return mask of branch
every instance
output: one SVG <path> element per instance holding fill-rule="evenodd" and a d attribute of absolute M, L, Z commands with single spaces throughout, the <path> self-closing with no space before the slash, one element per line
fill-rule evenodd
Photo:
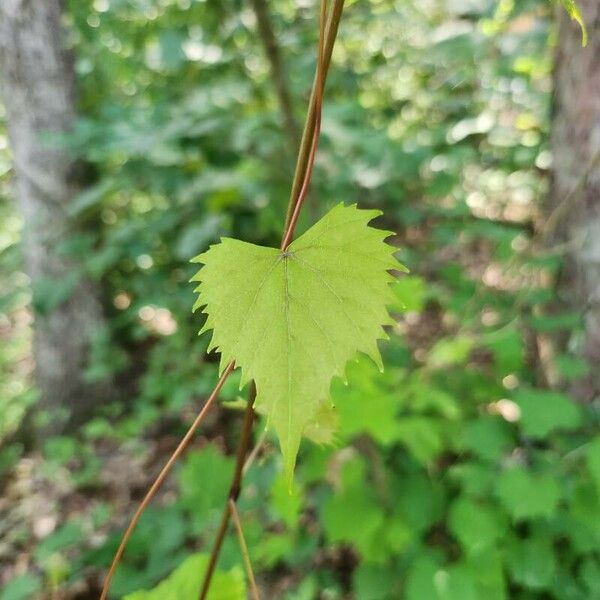
<path fill-rule="evenodd" d="M 204 419 L 210 408 L 216 399 L 220 391 L 228 377 L 234 368 L 236 362 L 232 361 L 226 368 L 203 407 L 183 438 L 154 482 L 136 511 L 122 539 L 118 549 L 114 557 L 109 571 L 105 579 L 100 600 L 106 600 L 114 574 L 124 552 L 126 546 L 137 524 L 145 509 L 157 492 L 164 480 L 179 457 L 185 450 L 192 438 L 194 433 Z"/>
<path fill-rule="evenodd" d="M 290 146 L 294 152 L 299 144 L 299 127 L 293 112 L 293 106 L 283 65 L 280 49 L 273 32 L 268 6 L 265 0 L 251 0 L 252 5 L 256 18 L 261 41 L 264 47 L 265 53 L 270 64 L 271 71 L 283 118 L 285 130 L 289 139 Z"/>

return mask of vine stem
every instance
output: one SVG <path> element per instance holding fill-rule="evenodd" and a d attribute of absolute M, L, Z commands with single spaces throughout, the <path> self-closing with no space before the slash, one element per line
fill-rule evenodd
<path fill-rule="evenodd" d="M 130 522 L 117 550 L 108 573 L 105 579 L 101 595 L 100 600 L 106 600 L 114 574 L 123 554 L 127 544 L 138 522 L 147 506 L 151 501 L 175 463 L 179 457 L 187 447 L 197 429 L 202 422 L 218 395 L 228 377 L 235 367 L 235 363 L 233 360 L 223 372 L 215 387 L 196 418 L 148 491 L 139 506 Z"/>
<path fill-rule="evenodd" d="M 316 91 L 315 96 L 315 121 L 314 126 L 308 159 L 301 188 L 297 198 L 294 204 L 294 209 L 287 225 L 287 229 L 282 241 L 281 247 L 284 252 L 293 239 L 294 232 L 302 206 L 307 195 L 311 180 L 318 144 L 321 125 L 322 106 L 324 86 L 324 44 L 326 12 L 326 0 L 321 0 L 320 5 L 320 15 L 319 48 L 315 87 Z"/>
<path fill-rule="evenodd" d="M 319 137 L 324 85 L 341 16 L 344 0 L 335 0 L 327 20 L 327 0 L 320 0 L 319 39 L 319 49 L 315 79 L 294 177 L 281 247 L 284 252 L 291 242 L 299 215 L 310 184 Z M 233 510 L 236 510 L 236 502 L 240 492 L 246 457 L 249 447 L 253 422 L 253 408 L 254 398 L 248 404 L 236 461 L 235 472 L 229 498 L 224 510 L 198 600 L 206 600 L 212 578 Z M 249 561 L 249 554 L 242 548 L 245 560 Z M 244 538 L 240 520 L 239 525 L 241 536 L 240 544 Z M 298 193 L 294 190 L 297 181 L 301 182 Z M 251 394 L 255 395 L 256 391 L 254 384 Z"/>
<path fill-rule="evenodd" d="M 252 382 L 249 396 L 244 418 L 236 459 L 234 473 L 228 496 L 228 500 L 224 510 L 219 528 L 204 577 L 199 596 L 199 600 L 205 600 L 208 593 L 211 581 L 225 536 L 228 528 L 229 520 L 231 516 L 231 502 L 235 503 L 239 496 L 241 489 L 243 470 L 247 453 L 251 439 L 251 435 L 254 418 L 253 406 L 256 396 L 256 387 L 254 382 Z"/>
<path fill-rule="evenodd" d="M 260 600 L 260 596 L 256 582 L 247 546 L 244 535 L 240 517 L 237 508 L 236 502 L 231 499 L 229 501 L 231 515 L 235 526 L 245 566 L 251 589 L 252 600 Z"/>
<path fill-rule="evenodd" d="M 309 103 L 309 107 L 303 131 L 292 185 L 288 205 L 284 230 L 288 230 L 300 191 L 304 182 L 315 130 L 317 112 L 321 110 L 317 105 L 317 75 L 315 78 Z M 322 75 L 323 86 L 325 85 L 329 68 L 334 45 L 344 5 L 345 0 L 333 0 L 329 13 L 325 30 L 325 38 L 323 52 Z"/>
<path fill-rule="evenodd" d="M 326 20 L 327 0 L 320 1 L 319 50 L 317 68 L 290 195 L 281 247 L 284 251 L 291 242 L 300 212 L 309 187 L 312 174 L 320 130 L 323 92 L 335 40 L 345 0 L 333 0 L 333 6 Z M 252 383 L 237 454 L 234 476 L 225 508 L 199 596 L 200 600 L 205 600 L 231 516 L 235 513 L 234 517 L 253 593 L 258 598 L 258 593 L 236 505 L 240 493 L 246 458 L 250 442 L 254 417 L 253 405 L 256 397 L 256 386 Z M 202 409 L 169 459 L 155 480 L 133 516 L 116 552 L 104 582 L 100 600 L 106 600 L 114 574 L 119 564 L 127 544 L 139 520 L 175 463 L 188 446 L 195 432 L 204 419 L 235 366 L 234 360 L 225 369 Z"/>

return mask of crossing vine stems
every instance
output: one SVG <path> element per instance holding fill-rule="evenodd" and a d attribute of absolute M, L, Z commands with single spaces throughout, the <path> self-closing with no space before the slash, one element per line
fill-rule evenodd
<path fill-rule="evenodd" d="M 232 361 L 223 372 L 215 387 L 201 410 L 176 449 L 171 456 L 157 477 L 136 511 L 122 539 L 113 559 L 111 566 L 105 579 L 101 595 L 100 600 L 106 600 L 114 574 L 124 552 L 126 545 L 145 509 L 151 501 L 177 460 L 187 447 L 191 440 L 195 432 L 205 417 L 221 390 L 225 382 L 236 365 Z"/>
<path fill-rule="evenodd" d="M 326 0 L 320 0 L 319 39 L 317 67 L 301 141 L 289 200 L 281 246 L 284 251 L 292 241 L 296 225 L 309 188 L 319 139 L 324 88 L 345 0 L 333 0 L 328 14 Z M 258 599 L 258 592 L 244 539 L 236 504 L 241 490 L 244 468 L 251 440 L 254 417 L 253 405 L 256 397 L 256 386 L 252 383 L 249 395 L 237 453 L 233 478 L 221 521 L 199 594 L 199 600 L 206 600 L 218 558 L 230 521 L 233 516 L 240 541 L 254 600 Z M 189 444 L 195 432 L 200 425 L 219 394 L 225 382 L 236 366 L 233 360 L 225 369 L 202 409 L 155 480 L 133 516 L 116 552 L 104 582 L 100 600 L 106 600 L 112 580 L 127 544 L 140 518 L 176 462 Z"/>

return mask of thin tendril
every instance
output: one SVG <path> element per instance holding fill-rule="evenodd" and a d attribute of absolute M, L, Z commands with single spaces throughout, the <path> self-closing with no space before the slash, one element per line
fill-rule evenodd
<path fill-rule="evenodd" d="M 121 541 L 104 582 L 100 600 L 106 600 L 114 574 L 119 564 L 127 544 L 138 522 L 147 506 L 153 498 L 176 461 L 186 448 L 191 440 L 196 430 L 202 422 L 218 395 L 225 382 L 235 366 L 235 362 L 233 360 L 226 368 L 203 407 L 183 438 L 157 477 L 136 511 Z"/>
<path fill-rule="evenodd" d="M 244 535 L 240 517 L 238 512 L 236 503 L 233 499 L 229 499 L 229 503 L 230 511 L 237 533 L 241 551 L 250 585 L 252 600 L 260 600 L 260 596 L 256 582 L 247 546 Z"/>

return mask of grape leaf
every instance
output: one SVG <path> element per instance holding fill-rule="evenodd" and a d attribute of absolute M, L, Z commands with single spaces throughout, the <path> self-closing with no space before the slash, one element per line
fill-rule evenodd
<path fill-rule="evenodd" d="M 209 351 L 216 348 L 221 352 L 220 367 L 221 372 L 233 359 L 241 370 L 241 386 L 254 379 L 257 388 L 256 409 L 267 416 L 278 435 L 290 483 L 301 438 L 314 420 L 322 404 L 328 401 L 330 383 L 334 376 L 343 376 L 346 363 L 361 350 L 383 368 L 376 340 L 387 338 L 382 325 L 392 324 L 386 306 L 395 300 L 389 284 L 393 279 L 388 270 L 405 269 L 394 257 L 395 248 L 384 242 L 390 232 L 369 227 L 368 223 L 381 213 L 376 210 L 364 210 L 339 204 L 284 251 L 226 238 L 193 260 L 204 265 L 191 281 L 199 281 L 194 311 L 202 307 L 208 318 L 200 333 L 213 329 Z"/>

